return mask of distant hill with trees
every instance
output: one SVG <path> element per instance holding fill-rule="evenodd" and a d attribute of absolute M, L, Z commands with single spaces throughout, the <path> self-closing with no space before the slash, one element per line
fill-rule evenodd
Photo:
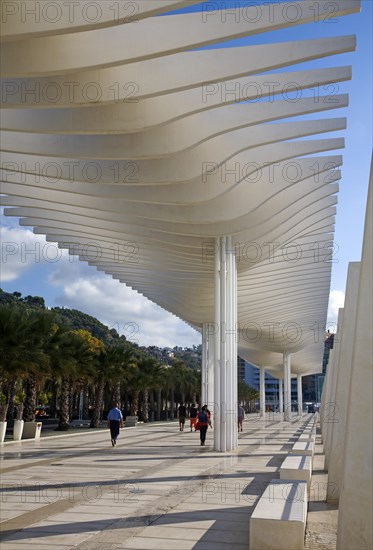
<path fill-rule="evenodd" d="M 87 314 L 75 309 L 55 307 L 49 310 L 54 314 L 55 322 L 60 325 L 66 325 L 76 330 L 81 329 L 89 331 L 94 337 L 98 338 L 107 343 L 117 339 L 126 340 L 125 336 L 120 336 L 115 329 L 110 329 L 97 319 Z M 11 304 L 26 308 L 41 309 L 46 309 L 44 298 L 37 296 L 30 296 L 23 297 L 20 292 L 7 293 L 0 289 L 0 304 Z"/>
<path fill-rule="evenodd" d="M 0 289 L 0 352 L 4 362 L 0 383 L 0 421 L 22 418 L 27 421 L 35 420 L 35 410 L 47 408 L 51 415 L 58 418 L 60 431 L 69 429 L 71 421 L 79 415 L 91 420 L 91 427 L 98 427 L 102 419 L 102 412 L 108 410 L 113 403 L 118 402 L 125 414 L 136 415 L 145 422 L 154 419 L 175 418 L 178 402 L 198 402 L 201 384 L 201 347 L 185 348 L 177 347 L 173 348 L 141 347 L 128 341 L 114 329 L 110 329 L 97 319 L 78 310 L 59 307 L 48 309 L 43 298 L 38 296 L 23 296 L 20 292 L 7 293 Z"/>
<path fill-rule="evenodd" d="M 55 316 L 56 324 L 63 324 L 69 326 L 73 329 L 83 329 L 88 331 L 95 337 L 106 343 L 111 343 L 116 340 L 127 341 L 124 335 L 120 336 L 115 329 L 110 329 L 97 319 L 87 314 L 75 309 L 55 307 L 50 310 Z"/>

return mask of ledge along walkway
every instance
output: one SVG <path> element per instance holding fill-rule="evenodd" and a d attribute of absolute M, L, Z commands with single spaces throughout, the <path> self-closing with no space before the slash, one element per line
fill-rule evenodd
<path fill-rule="evenodd" d="M 200 446 L 198 433 L 190 433 L 188 425 L 181 433 L 177 423 L 152 423 L 122 430 L 117 447 L 112 448 L 108 430 L 14 442 L 2 445 L 1 506 L 1 550 L 63 550 L 73 548 L 88 550 L 140 549 L 197 550 L 247 550 L 249 546 L 249 519 L 258 499 L 272 478 L 279 478 L 278 470 L 296 439 L 296 432 L 311 416 L 295 417 L 291 424 L 281 421 L 278 414 L 267 415 L 265 421 L 256 415 L 248 415 L 244 423 L 244 431 L 239 433 L 239 450 L 224 455 L 213 451 L 213 433 L 209 428 L 205 447 Z M 321 509 L 316 506 L 315 534 L 307 527 L 308 547 L 314 549 L 333 548 L 334 518 L 325 517 L 325 503 Z M 318 490 L 311 492 L 311 499 L 318 500 L 325 480 L 320 478 Z M 323 517 L 329 525 L 326 529 L 327 536 L 323 537 Z"/>

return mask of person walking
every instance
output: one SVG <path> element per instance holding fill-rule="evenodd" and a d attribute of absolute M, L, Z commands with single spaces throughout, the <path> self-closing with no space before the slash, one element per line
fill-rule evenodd
<path fill-rule="evenodd" d="M 212 426 L 211 413 L 207 406 L 207 404 L 205 404 L 204 407 L 208 417 L 208 423 L 210 428 L 212 428 Z"/>
<path fill-rule="evenodd" d="M 196 407 L 195 403 L 193 403 L 190 409 L 189 416 L 190 414 L 190 432 L 192 432 L 193 428 L 195 425 L 197 421 L 197 417 L 198 411 Z"/>
<path fill-rule="evenodd" d="M 244 409 L 241 405 L 238 405 L 238 431 L 243 431 Z"/>
<path fill-rule="evenodd" d="M 205 445 L 206 434 L 209 424 L 209 416 L 207 412 L 207 407 L 203 406 L 201 411 L 199 412 L 197 417 L 198 419 L 198 423 L 200 434 L 200 441 L 201 447 Z"/>
<path fill-rule="evenodd" d="M 123 427 L 123 416 L 118 403 L 116 403 L 114 407 L 109 411 L 107 418 L 107 427 L 110 428 L 111 440 L 112 446 L 115 447 L 117 442 L 118 437 L 120 432 L 120 428 Z"/>
<path fill-rule="evenodd" d="M 178 409 L 179 427 L 180 431 L 184 431 L 184 428 L 186 416 L 186 408 L 182 401 Z"/>

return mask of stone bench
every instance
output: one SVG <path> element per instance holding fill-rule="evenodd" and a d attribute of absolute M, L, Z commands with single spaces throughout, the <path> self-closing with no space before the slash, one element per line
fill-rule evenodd
<path fill-rule="evenodd" d="M 84 419 L 80 420 L 76 419 L 70 422 L 70 426 L 74 428 L 79 427 L 90 427 L 91 421 L 90 419 Z"/>
<path fill-rule="evenodd" d="M 316 424 L 310 424 L 306 426 L 305 425 L 304 430 L 316 430 Z"/>
<path fill-rule="evenodd" d="M 22 439 L 40 439 L 42 427 L 42 422 L 24 422 L 22 437 Z"/>
<path fill-rule="evenodd" d="M 138 422 L 138 416 L 127 416 L 125 419 L 125 427 L 136 427 Z"/>
<path fill-rule="evenodd" d="M 307 485 L 305 481 L 283 480 L 273 479 L 266 489 L 258 502 L 250 519 L 250 550 L 303 550 L 307 513 Z"/>
<path fill-rule="evenodd" d="M 312 441 L 297 441 L 293 446 L 290 454 L 292 455 L 296 454 L 301 455 L 313 457 L 314 453 L 314 445 Z"/>
<path fill-rule="evenodd" d="M 315 436 L 310 435 L 306 434 L 305 435 L 301 435 L 296 442 L 303 442 L 312 443 L 315 447 Z"/>
<path fill-rule="evenodd" d="M 312 467 L 312 457 L 308 456 L 294 455 L 288 455 L 283 462 L 280 468 L 280 479 L 285 480 L 289 480 L 306 481 L 307 485 L 308 493 L 310 490 Z"/>
<path fill-rule="evenodd" d="M 311 431 L 316 431 L 316 426 L 307 426 L 303 428 L 302 432 L 306 431 L 310 432 Z"/>
<path fill-rule="evenodd" d="M 309 432 L 315 430 L 316 432 L 316 424 L 307 424 L 307 426 L 304 426 L 303 430 L 301 431 L 305 432 L 303 431 L 307 431 Z"/>
<path fill-rule="evenodd" d="M 301 432 L 304 434 L 316 434 L 316 427 L 312 427 L 314 428 L 306 428 Z"/>

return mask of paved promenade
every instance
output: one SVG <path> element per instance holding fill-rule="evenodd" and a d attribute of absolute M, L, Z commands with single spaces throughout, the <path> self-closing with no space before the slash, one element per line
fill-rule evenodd
<path fill-rule="evenodd" d="M 239 449 L 223 455 L 212 450 L 213 432 L 208 430 L 206 447 L 199 447 L 199 433 L 180 432 L 176 423 L 155 423 L 122 430 L 117 447 L 112 448 L 108 430 L 103 431 L 43 438 L 39 441 L 26 441 L 4 444 L 2 448 L 1 550 L 66 550 L 72 548 L 87 550 L 141 549 L 194 550 L 247 550 L 249 546 L 249 519 L 257 500 L 271 479 L 279 477 L 278 469 L 296 439 L 296 430 L 308 420 L 308 415 L 291 423 L 281 422 L 276 415 L 269 416 L 265 422 L 252 414 L 244 423 L 244 432 L 239 434 Z M 333 548 L 333 517 L 327 517 L 327 505 L 315 502 L 314 515 L 309 514 L 308 538 L 310 548 Z M 322 501 L 325 478 L 316 483 L 317 491 L 311 491 L 311 500 Z M 321 536 L 312 538 L 313 526 L 316 534 L 325 517 L 328 524 L 326 540 L 321 527 Z M 316 455 L 315 459 L 322 477 L 322 455 Z"/>

